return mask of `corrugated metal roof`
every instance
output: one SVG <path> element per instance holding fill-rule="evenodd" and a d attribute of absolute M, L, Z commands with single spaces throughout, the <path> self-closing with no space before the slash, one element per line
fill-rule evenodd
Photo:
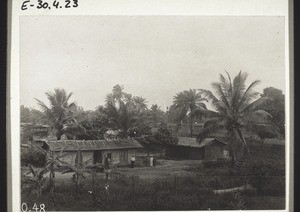
<path fill-rule="evenodd" d="M 178 137 L 179 141 L 177 145 L 182 146 L 186 146 L 198 148 L 203 148 L 201 147 L 207 146 L 213 143 L 213 142 L 217 142 L 221 143 L 225 145 L 227 145 L 228 144 L 218 139 L 214 138 L 205 138 L 201 143 L 197 142 L 196 138 L 182 137 Z"/>
<path fill-rule="evenodd" d="M 59 151 L 64 148 L 66 148 L 65 151 L 77 151 L 78 149 L 85 150 L 98 150 L 125 149 L 136 148 L 140 148 L 142 147 L 135 139 L 130 138 L 130 139 L 109 140 L 64 140 L 46 141 L 51 151 Z"/>

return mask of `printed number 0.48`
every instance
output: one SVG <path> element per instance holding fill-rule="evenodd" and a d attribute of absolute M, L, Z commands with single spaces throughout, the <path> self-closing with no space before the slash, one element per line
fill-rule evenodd
<path fill-rule="evenodd" d="M 40 208 L 38 207 L 36 203 L 34 203 L 33 207 L 31 208 L 35 210 L 35 212 L 46 212 L 45 208 L 45 204 L 40 204 Z M 28 212 L 28 207 L 26 203 L 22 203 L 21 208 L 22 212 Z"/>

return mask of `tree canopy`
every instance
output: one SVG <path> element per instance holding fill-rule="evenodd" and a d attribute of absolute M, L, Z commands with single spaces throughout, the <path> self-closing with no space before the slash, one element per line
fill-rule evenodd
<path fill-rule="evenodd" d="M 252 128 L 245 126 L 253 124 L 253 117 L 256 116 L 264 118 L 268 123 L 272 124 L 271 121 L 272 116 L 268 113 L 260 109 L 260 106 L 267 101 L 269 101 L 269 98 L 263 97 L 258 99 L 259 93 L 252 89 L 261 81 L 256 80 L 246 87 L 246 82 L 248 74 L 240 71 L 236 77 L 232 80 L 229 74 L 226 71 L 227 78 L 220 74 L 219 82 L 211 83 L 215 94 L 208 90 L 200 90 L 204 97 L 211 101 L 212 104 L 216 111 L 208 111 L 215 116 L 210 119 L 204 124 L 203 131 L 199 136 L 199 141 L 221 128 L 225 128 L 227 132 L 227 137 L 230 147 L 233 164 L 237 158 L 239 153 L 247 144 L 243 134 L 243 130 Z"/>
<path fill-rule="evenodd" d="M 74 127 L 77 131 L 79 128 L 83 130 L 79 125 L 76 119 L 77 114 L 73 111 L 76 107 L 75 102 L 68 102 L 73 93 L 68 93 L 63 89 L 56 88 L 53 92 L 47 92 L 45 93 L 49 102 L 50 106 L 48 106 L 43 102 L 37 99 L 36 99 L 45 117 L 48 121 L 53 132 L 58 140 L 60 140 L 62 135 L 66 134 L 70 131 L 74 130 Z"/>
<path fill-rule="evenodd" d="M 174 96 L 173 100 L 174 108 L 178 114 L 178 117 L 181 122 L 184 118 L 189 118 L 190 133 L 191 138 L 193 135 L 193 123 L 195 118 L 202 118 L 205 114 L 207 108 L 203 101 L 207 101 L 206 99 L 201 96 L 201 93 L 194 89 L 189 89 L 191 90 L 186 90 L 178 93 Z"/>
<path fill-rule="evenodd" d="M 265 88 L 262 95 L 252 89 L 260 82 L 255 81 L 246 86 L 246 82 L 248 74 L 240 71 L 232 80 L 227 71 L 224 77 L 221 73 L 219 81 L 212 83 L 213 93 L 211 91 L 202 89 L 191 89 L 182 91 L 175 94 L 173 98 L 173 104 L 164 112 L 156 103 L 148 107 L 148 101 L 144 97 L 135 95 L 125 92 L 124 86 L 118 84 L 113 87 L 111 93 L 107 93 L 105 105 L 99 105 L 95 110 L 87 111 L 70 101 L 73 93 L 68 93 L 63 89 L 54 89 L 54 92 L 49 92 L 45 93 L 49 102 L 48 105 L 41 101 L 36 99 L 41 111 L 23 106 L 21 106 L 21 121 L 27 123 L 35 123 L 48 124 L 58 140 L 64 133 L 68 138 L 77 139 L 103 139 L 106 131 L 111 130 L 118 132 L 121 137 L 147 136 L 154 133 L 151 131 L 169 123 L 177 123 L 179 128 L 182 123 L 188 123 L 190 130 L 190 136 L 195 136 L 193 132 L 193 127 L 195 122 L 205 122 L 203 126 L 203 132 L 198 136 L 199 140 L 204 138 L 220 128 L 224 128 L 228 131 L 227 136 L 234 146 L 238 146 L 241 144 L 246 147 L 246 142 L 243 136 L 243 131 L 247 130 L 255 132 L 263 131 L 264 136 L 270 136 L 262 126 L 271 126 L 276 130 L 271 132 L 272 136 L 277 136 L 276 132 L 279 130 L 283 136 L 285 128 L 284 122 L 285 120 L 284 95 L 281 90 L 271 87 Z M 206 105 L 209 100 L 215 110 L 208 110 Z"/>

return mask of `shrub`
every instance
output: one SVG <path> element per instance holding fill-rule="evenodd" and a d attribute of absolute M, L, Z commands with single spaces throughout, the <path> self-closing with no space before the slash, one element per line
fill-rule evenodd
<path fill-rule="evenodd" d="M 284 162 L 283 162 L 276 160 L 262 160 L 258 161 L 247 161 L 246 164 L 245 162 L 241 168 L 241 173 L 242 175 L 259 176 L 284 176 L 285 174 L 285 167 Z"/>
<path fill-rule="evenodd" d="M 215 160 L 203 161 L 203 166 L 206 168 L 218 168 L 223 167 L 228 165 L 230 163 L 226 160 L 218 159 L 219 160 Z"/>
<path fill-rule="evenodd" d="M 21 148 L 21 165 L 24 166 L 28 166 L 26 165 L 31 164 L 35 167 L 43 167 L 46 162 L 46 158 L 44 154 L 38 151 L 33 148 L 27 147 L 29 148 L 23 148 L 25 147 Z"/>

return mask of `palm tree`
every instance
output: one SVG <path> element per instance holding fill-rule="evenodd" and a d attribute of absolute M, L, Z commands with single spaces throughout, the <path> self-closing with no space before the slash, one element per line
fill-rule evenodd
<path fill-rule="evenodd" d="M 154 105 L 152 105 L 151 108 L 151 113 L 153 120 L 153 121 L 156 125 L 158 121 L 158 117 L 159 109 L 160 109 L 158 105 L 156 104 Z"/>
<path fill-rule="evenodd" d="M 147 102 L 145 98 L 137 96 L 135 96 L 134 98 L 133 96 L 133 101 L 135 105 L 137 111 L 140 112 L 146 110 L 147 110 Z"/>
<path fill-rule="evenodd" d="M 220 73 L 220 82 L 211 83 L 216 95 L 211 92 L 212 91 L 200 89 L 201 93 L 206 98 L 211 101 L 212 105 L 216 111 L 209 111 L 213 118 L 206 121 L 203 127 L 203 132 L 199 136 L 199 142 L 210 134 L 222 128 L 226 128 L 227 136 L 231 152 L 232 164 L 233 166 L 237 158 L 237 154 L 247 146 L 246 142 L 242 132 L 243 128 L 247 129 L 253 122 L 253 117 L 257 116 L 261 117 L 270 122 L 272 116 L 265 111 L 259 110 L 259 106 L 264 102 L 268 101 L 268 98 L 261 98 L 257 99 L 259 93 L 252 90 L 260 81 L 257 80 L 252 82 L 247 88 L 245 84 L 248 74 L 240 71 L 238 75 L 232 81 L 230 76 L 226 71 L 228 78 L 226 78 Z"/>
<path fill-rule="evenodd" d="M 166 118 L 167 114 L 164 111 L 163 112 L 157 104 L 153 104 L 155 105 L 152 105 L 149 111 L 150 118 L 151 122 L 152 122 L 156 125 L 159 122 L 166 122 L 167 116 Z"/>
<path fill-rule="evenodd" d="M 124 91 L 124 87 L 122 84 L 121 86 L 118 84 L 114 86 L 112 92 L 112 94 L 115 100 L 119 101 L 120 100 L 123 98 L 124 94 L 123 89 Z"/>
<path fill-rule="evenodd" d="M 75 102 L 73 102 L 69 103 L 69 100 L 73 93 L 72 92 L 68 94 L 67 93 L 64 89 L 60 89 L 56 88 L 53 92 L 47 92 L 45 93 L 50 103 L 50 107 L 49 107 L 43 102 L 37 99 L 36 99 L 44 114 L 44 115 L 49 122 L 51 127 L 54 132 L 58 141 L 64 133 L 67 133 L 69 129 L 73 128 L 76 126 L 80 126 L 75 118 L 76 115 L 73 110 L 76 106 Z"/>
<path fill-rule="evenodd" d="M 129 129 L 134 126 L 138 119 L 137 118 L 137 112 L 132 108 L 125 104 L 125 103 L 121 101 L 118 103 L 120 103 L 119 107 L 117 107 L 113 104 L 107 104 L 107 106 L 102 110 L 104 118 L 108 119 L 109 123 L 110 126 L 119 129 L 124 137 L 128 136 Z"/>
<path fill-rule="evenodd" d="M 193 134 L 193 122 L 196 117 L 201 118 L 204 114 L 206 110 L 206 105 L 202 102 L 207 100 L 201 96 L 201 94 L 194 89 L 189 89 L 191 90 L 187 90 L 178 93 L 174 96 L 173 103 L 175 105 L 175 109 L 178 110 L 179 114 L 179 120 L 181 121 L 188 116 L 189 120 L 190 135 L 192 138 Z"/>
<path fill-rule="evenodd" d="M 115 100 L 113 94 L 111 93 L 109 94 L 107 94 L 105 100 L 106 104 L 115 104 Z"/>

